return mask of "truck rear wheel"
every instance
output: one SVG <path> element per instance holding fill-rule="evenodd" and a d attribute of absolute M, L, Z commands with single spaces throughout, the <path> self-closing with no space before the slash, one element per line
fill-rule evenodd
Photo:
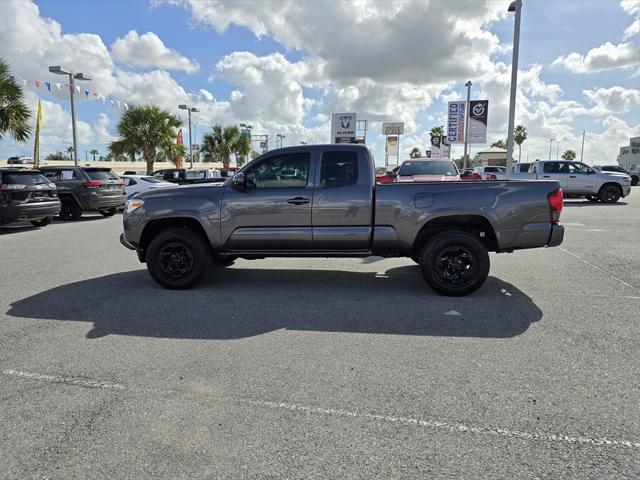
<path fill-rule="evenodd" d="M 211 256 L 208 246 L 200 234 L 191 230 L 183 228 L 171 228 L 161 232 L 150 242 L 146 256 L 147 269 L 154 280 L 163 287 L 170 289 L 188 289 L 194 286 L 202 279 Z"/>
<path fill-rule="evenodd" d="M 490 268 L 490 259 L 486 248 L 479 240 L 469 233 L 458 231 L 448 231 L 436 235 L 424 245 L 420 258 L 420 266 L 423 277 L 429 286 L 439 293 L 449 296 L 462 296 L 470 294 L 482 286 L 488 275 Z"/>

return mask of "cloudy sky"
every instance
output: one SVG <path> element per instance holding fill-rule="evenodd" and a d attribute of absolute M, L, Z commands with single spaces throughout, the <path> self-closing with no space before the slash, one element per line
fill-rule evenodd
<path fill-rule="evenodd" d="M 506 129 L 513 34 L 513 14 L 507 12 L 509 0 L 426 0 L 422 1 L 328 0 L 108 0 L 0 0 L 0 55 L 9 62 L 16 77 L 28 79 L 27 102 L 34 109 L 39 96 L 43 101 L 43 153 L 62 150 L 72 143 L 68 101 L 35 90 L 33 80 L 62 82 L 64 78 L 47 73 L 47 65 L 61 65 L 84 73 L 94 79 L 81 85 L 109 98 L 136 104 L 155 103 L 179 115 L 178 104 L 188 103 L 199 107 L 194 143 L 215 123 L 252 123 L 256 134 L 269 134 L 273 146 L 277 132 L 286 135 L 286 144 L 328 142 L 330 112 L 357 112 L 359 119 L 369 119 L 368 142 L 380 164 L 384 161 L 384 138 L 380 135 L 381 121 L 404 121 L 406 126 L 401 142 L 402 157 L 413 147 L 427 148 L 429 129 L 446 121 L 446 101 L 463 98 L 466 80 L 473 81 L 472 98 L 489 100 L 489 142 L 506 137 Z M 571 147 L 579 153 L 583 129 L 587 132 L 584 158 L 587 163 L 614 162 L 619 148 L 640 131 L 640 0 L 524 0 L 516 122 L 526 125 L 530 138 L 523 144 L 522 160 L 549 157 L 549 137 L 562 138 L 561 151 Z M 92 147 L 104 154 L 119 117 L 119 108 L 98 100 L 77 102 L 80 159 Z M 32 152 L 32 144 L 19 145 L 6 138 L 0 141 L 0 158 Z M 455 146 L 454 156 L 462 154 L 462 146 Z M 472 153 L 485 146 L 473 145 Z"/>

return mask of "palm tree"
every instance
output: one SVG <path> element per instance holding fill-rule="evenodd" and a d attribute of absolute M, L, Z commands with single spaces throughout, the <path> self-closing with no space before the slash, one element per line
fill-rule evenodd
<path fill-rule="evenodd" d="M 212 128 L 212 132 L 204 135 L 201 149 L 204 153 L 212 156 L 214 161 L 221 161 L 224 167 L 228 169 L 230 162 L 230 157 L 232 153 L 237 153 L 244 148 L 241 132 L 237 126 L 231 126 L 223 127 L 220 125 L 216 125 Z"/>
<path fill-rule="evenodd" d="M 528 135 L 526 128 L 522 125 L 517 125 L 514 129 L 514 141 L 518 144 L 519 148 L 519 156 L 518 160 L 520 163 L 521 159 L 521 146 L 523 142 L 527 139 Z"/>
<path fill-rule="evenodd" d="M 435 137 L 444 135 L 444 127 L 442 126 L 434 126 L 430 131 L 430 137 L 433 138 Z"/>
<path fill-rule="evenodd" d="M 251 141 L 250 132 L 241 132 L 236 144 L 236 158 L 240 158 L 240 163 L 243 164 L 248 157 L 251 151 Z"/>
<path fill-rule="evenodd" d="M 95 157 L 100 153 L 95 149 L 93 149 L 89 151 L 89 154 L 91 154 L 94 162 L 95 162 Z"/>
<path fill-rule="evenodd" d="M 576 157 L 576 153 L 574 150 L 570 149 L 568 149 L 562 154 L 561 158 L 565 160 L 574 160 Z"/>
<path fill-rule="evenodd" d="M 70 147 L 67 147 L 66 151 L 69 155 L 69 159 L 73 159 L 72 154 L 74 151 L 74 150 L 73 146 L 68 146 Z"/>
<path fill-rule="evenodd" d="M 410 151 L 409 156 L 411 158 L 420 158 L 421 156 L 421 152 L 419 148 L 415 147 Z"/>
<path fill-rule="evenodd" d="M 123 112 L 116 129 L 120 138 L 110 144 L 109 148 L 114 155 L 125 155 L 135 159 L 135 154 L 141 154 L 146 162 L 147 175 L 154 171 L 154 163 L 160 155 L 176 163 L 179 157 L 177 155 L 181 149 L 176 145 L 177 130 L 181 125 L 181 120 L 176 116 L 165 110 L 153 105 L 145 105 L 131 108 Z"/>
<path fill-rule="evenodd" d="M 491 147 L 495 147 L 505 149 L 506 151 L 507 147 L 506 141 L 501 139 L 496 141 L 491 144 Z"/>
<path fill-rule="evenodd" d="M 0 140 L 7 134 L 11 135 L 16 141 L 25 142 L 29 137 L 32 131 L 29 121 L 31 115 L 23 99 L 23 90 L 21 86 L 17 84 L 10 74 L 9 65 L 0 57 Z"/>

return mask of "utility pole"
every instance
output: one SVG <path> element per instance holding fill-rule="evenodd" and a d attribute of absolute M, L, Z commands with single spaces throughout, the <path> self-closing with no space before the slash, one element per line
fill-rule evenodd
<path fill-rule="evenodd" d="M 551 137 L 550 140 L 549 156 L 548 160 L 550 161 L 551 160 L 552 150 L 552 146 L 554 139 L 555 138 Z"/>
<path fill-rule="evenodd" d="M 583 130 L 582 143 L 580 159 L 581 162 L 583 162 L 583 154 L 584 150 L 585 138 L 586 130 Z"/>
<path fill-rule="evenodd" d="M 468 81 L 464 84 L 467 88 L 467 98 L 465 106 L 465 114 L 464 119 L 465 123 L 464 132 L 464 155 L 463 157 L 464 167 L 465 169 L 468 162 L 468 134 L 469 126 L 470 104 L 470 95 L 472 83 L 471 81 Z M 442 145 L 439 147 L 442 148 Z"/>
<path fill-rule="evenodd" d="M 188 111 L 188 116 L 189 138 L 189 152 L 190 164 L 190 168 L 193 169 L 193 162 L 192 143 L 191 120 L 191 112 L 199 112 L 198 108 L 187 106 L 186 104 L 182 104 L 177 107 L 180 109 Z"/>
<path fill-rule="evenodd" d="M 509 5 L 508 12 L 515 12 L 514 38 L 513 47 L 511 85 L 507 144 L 506 173 L 506 178 L 510 180 L 512 167 L 513 143 L 515 116 L 515 107 L 517 84 L 518 60 L 519 50 L 520 30 L 521 16 L 522 0 L 516 0 Z"/>

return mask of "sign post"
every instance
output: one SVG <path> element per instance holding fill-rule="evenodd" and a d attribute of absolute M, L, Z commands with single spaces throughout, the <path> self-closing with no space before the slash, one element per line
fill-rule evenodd
<path fill-rule="evenodd" d="M 399 163 L 399 149 L 400 137 L 404 132 L 404 122 L 384 122 L 382 125 L 382 133 L 386 136 L 385 157 L 385 168 L 389 168 L 389 156 L 395 156 L 396 158 L 395 166 Z"/>

